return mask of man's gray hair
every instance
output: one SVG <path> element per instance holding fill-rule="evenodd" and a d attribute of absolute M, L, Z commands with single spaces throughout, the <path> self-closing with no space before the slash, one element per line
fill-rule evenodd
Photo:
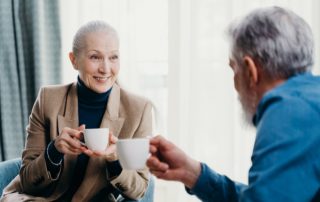
<path fill-rule="evenodd" d="M 115 38 L 115 39 L 119 41 L 118 33 L 117 32 L 112 26 L 107 23 L 103 21 L 91 21 L 87 23 L 80 27 L 74 37 L 73 41 L 73 45 L 72 49 L 73 53 L 77 56 L 82 49 L 85 48 L 85 44 L 84 43 L 86 35 L 90 33 L 104 31 L 102 32 L 106 32 L 108 34 L 112 34 Z"/>
<path fill-rule="evenodd" d="M 309 71 L 311 71 L 314 61 L 314 48 L 313 35 L 310 27 L 304 20 L 292 11 L 278 7 L 269 7 L 255 10 L 249 14 L 242 20 L 240 22 L 231 24 L 228 31 L 231 41 L 231 55 L 238 63 L 245 55 L 249 56 L 260 65 L 264 72 L 274 79 L 279 78 L 288 78 L 294 75 Z"/>

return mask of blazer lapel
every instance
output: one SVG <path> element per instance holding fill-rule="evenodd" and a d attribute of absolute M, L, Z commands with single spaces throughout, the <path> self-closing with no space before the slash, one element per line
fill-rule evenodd
<path fill-rule="evenodd" d="M 58 136 L 62 131 L 64 127 L 67 127 L 75 129 L 78 128 L 79 121 L 78 116 L 78 99 L 77 92 L 76 83 L 72 83 L 74 84 L 71 84 L 70 88 L 66 96 L 65 105 L 62 106 L 59 112 L 58 119 Z M 59 183 L 56 189 L 58 193 L 64 193 L 65 189 L 69 187 L 70 181 L 70 176 L 72 176 L 72 173 L 76 164 L 77 159 L 77 155 L 65 155 L 64 158 L 64 162 L 65 168 L 64 166 L 65 173 L 64 171 L 61 177 L 63 183 Z"/>
<path fill-rule="evenodd" d="M 79 121 L 78 114 L 78 97 L 77 92 L 76 83 L 74 83 L 71 85 L 66 97 L 66 101 L 65 105 L 61 107 L 60 112 L 58 116 L 58 129 L 59 135 L 64 127 L 69 127 L 74 129 L 78 128 Z"/>
<path fill-rule="evenodd" d="M 85 200 L 89 200 L 91 191 L 89 190 L 96 189 L 100 189 L 106 185 L 107 183 L 105 172 L 106 172 L 106 163 L 105 159 L 101 158 L 90 158 L 88 164 L 84 180 L 80 186 L 74 197 L 74 200 L 78 199 Z M 120 105 L 120 87 L 114 83 L 108 102 L 107 107 L 101 122 L 100 128 L 105 128 L 105 127 L 109 128 L 109 131 L 113 132 L 113 136 L 118 136 L 120 132 L 123 125 L 125 118 L 119 117 Z M 101 180 L 102 177 L 105 180 Z"/>
<path fill-rule="evenodd" d="M 121 117 L 119 117 L 120 105 L 120 87 L 116 84 L 114 84 L 109 98 L 108 104 L 101 123 L 100 127 L 108 127 L 111 132 L 112 132 L 114 136 L 118 137 L 122 127 L 125 119 Z"/>

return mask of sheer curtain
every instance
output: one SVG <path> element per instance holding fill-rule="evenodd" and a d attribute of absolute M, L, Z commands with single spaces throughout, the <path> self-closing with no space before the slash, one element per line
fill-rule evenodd
<path fill-rule="evenodd" d="M 43 0 L 31 1 L 15 0 L 9 1 L 0 1 L 0 72 L 0 91 L 1 95 L 0 104 L 0 148 L 1 160 L 10 159 L 20 157 L 24 144 L 26 133 L 25 129 L 28 122 L 28 118 L 39 89 L 41 85 L 48 84 L 55 84 L 60 82 L 61 75 L 60 66 L 60 34 L 59 7 L 57 1 Z"/>
<path fill-rule="evenodd" d="M 101 19 L 110 23 L 119 31 L 121 43 L 121 61 L 120 80 L 122 85 L 132 91 L 150 98 L 155 103 L 160 115 L 160 121 L 155 132 L 160 132 L 169 139 L 173 141 L 193 157 L 208 164 L 217 171 L 227 175 L 236 180 L 246 183 L 253 143 L 256 130 L 243 126 L 240 108 L 237 99 L 237 95 L 233 87 L 233 76 L 228 64 L 228 43 L 225 36 L 226 27 L 233 19 L 244 14 L 257 7 L 275 5 L 286 7 L 296 12 L 309 22 L 313 29 L 317 45 L 320 28 L 318 24 L 320 3 L 316 0 L 262 0 L 161 0 L 70 0 L 61 2 L 63 58 L 63 77 L 65 82 L 74 81 L 76 76 L 67 57 L 68 52 L 71 48 L 72 37 L 79 26 L 87 21 L 95 19 Z M 155 202 L 169 201 L 181 201 L 185 202 L 200 201 L 195 197 L 189 196 L 180 183 L 156 180 Z M 317 50 L 316 55 L 316 68 L 319 63 L 319 54 Z"/>

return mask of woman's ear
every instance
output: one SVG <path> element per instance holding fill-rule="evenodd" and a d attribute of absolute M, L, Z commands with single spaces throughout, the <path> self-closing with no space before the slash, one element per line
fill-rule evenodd
<path fill-rule="evenodd" d="M 76 58 L 73 52 L 70 52 L 69 54 L 69 58 L 72 64 L 74 69 L 77 70 L 78 70 L 78 68 L 76 64 Z"/>
<path fill-rule="evenodd" d="M 259 80 L 258 66 L 257 65 L 254 61 L 250 56 L 245 56 L 243 59 L 245 65 L 247 70 L 248 77 L 250 80 L 250 86 L 257 85 Z"/>

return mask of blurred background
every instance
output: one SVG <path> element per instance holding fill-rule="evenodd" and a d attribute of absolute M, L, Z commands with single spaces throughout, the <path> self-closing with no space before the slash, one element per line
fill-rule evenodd
<path fill-rule="evenodd" d="M 121 70 L 119 79 L 122 87 L 151 99 L 156 107 L 156 125 L 153 134 L 161 134 L 174 142 L 190 155 L 200 161 L 205 162 L 217 171 L 243 183 L 247 183 L 247 173 L 250 166 L 250 157 L 255 136 L 255 130 L 243 124 L 241 110 L 233 84 L 233 74 L 228 65 L 229 47 L 226 35 L 226 28 L 231 21 L 255 8 L 274 5 L 289 8 L 304 18 L 311 26 L 315 35 L 316 59 L 314 73 L 319 74 L 319 61 L 320 11 L 320 1 L 314 0 L 151 0 L 37 0 L 30 1 L 15 0 L 5 0 L 0 2 L 0 85 L 1 94 L 0 105 L 0 147 L 1 160 L 20 157 L 25 139 L 25 129 L 30 111 L 39 89 L 43 85 L 66 83 L 76 81 L 77 73 L 73 69 L 67 55 L 71 50 L 73 37 L 79 27 L 90 20 L 104 20 L 114 26 L 119 33 L 120 39 Z M 155 201 L 160 202 L 182 201 L 186 202 L 199 201 L 196 197 L 188 195 L 181 183 L 156 180 Z"/>

